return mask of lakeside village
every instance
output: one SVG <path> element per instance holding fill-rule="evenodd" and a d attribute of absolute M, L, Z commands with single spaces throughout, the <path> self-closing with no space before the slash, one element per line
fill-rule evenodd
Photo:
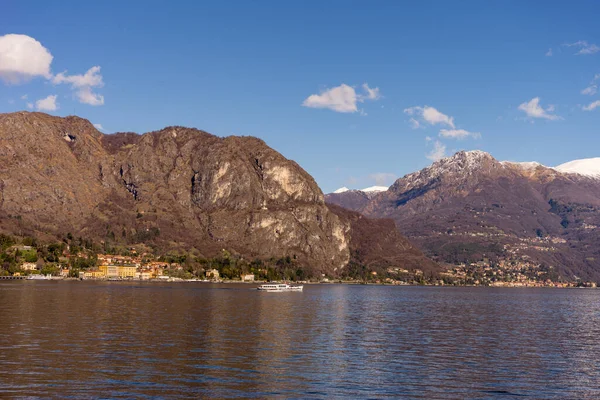
<path fill-rule="evenodd" d="M 0 279 L 53 279 L 98 280 L 187 281 L 220 282 L 267 282 L 272 281 L 364 283 L 401 285 L 430 285 L 512 287 L 597 287 L 596 282 L 565 281 L 550 267 L 542 266 L 529 261 L 526 256 L 495 261 L 487 259 L 469 263 L 446 264 L 446 270 L 437 274 L 427 273 L 417 269 L 413 271 L 395 267 L 372 268 L 353 262 L 346 267 L 343 274 L 337 276 L 315 275 L 298 266 L 294 256 L 267 260 L 247 260 L 224 249 L 219 257 L 208 259 L 188 254 L 169 254 L 157 256 L 145 245 L 121 248 L 117 251 L 107 252 L 98 252 L 93 243 L 83 239 L 74 239 L 69 235 L 63 242 L 46 245 L 38 244 L 35 239 L 27 237 L 19 239 L 0 233 Z"/>

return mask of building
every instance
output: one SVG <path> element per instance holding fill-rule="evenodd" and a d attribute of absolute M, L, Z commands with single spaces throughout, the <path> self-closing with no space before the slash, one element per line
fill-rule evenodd
<path fill-rule="evenodd" d="M 29 262 L 25 262 L 21 265 L 21 269 L 25 271 L 30 271 L 37 270 L 37 265 L 38 264 Z"/>
<path fill-rule="evenodd" d="M 98 269 L 99 270 L 90 270 L 84 271 L 80 273 L 80 278 L 83 273 L 83 278 L 86 279 L 100 279 L 105 277 L 105 273 L 102 271 Z"/>
<path fill-rule="evenodd" d="M 209 279 L 219 279 L 219 273 L 217 269 L 211 269 L 213 270 L 208 270 L 206 273 L 206 277 Z"/>
<path fill-rule="evenodd" d="M 137 268 L 134 266 L 119 266 L 118 269 L 118 275 L 119 277 L 124 279 L 129 278 L 135 278 L 137 272 Z"/>
<path fill-rule="evenodd" d="M 134 266 L 126 266 L 106 265 L 102 265 L 98 268 L 104 275 L 104 277 L 109 278 L 120 278 L 124 279 L 129 278 L 135 278 L 137 273 L 137 268 Z"/>
<path fill-rule="evenodd" d="M 241 276 L 241 280 L 245 282 L 252 282 L 256 279 L 255 278 L 254 274 L 242 274 Z"/>
<path fill-rule="evenodd" d="M 118 266 L 110 265 L 100 265 L 98 269 L 102 272 L 104 277 L 109 278 L 114 278 L 119 277 L 119 268 Z"/>
<path fill-rule="evenodd" d="M 152 278 L 152 272 L 149 270 L 143 270 L 138 273 L 138 279 L 143 280 L 148 280 Z"/>

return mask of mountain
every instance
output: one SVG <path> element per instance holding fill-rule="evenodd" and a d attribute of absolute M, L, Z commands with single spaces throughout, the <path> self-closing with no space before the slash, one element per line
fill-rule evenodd
<path fill-rule="evenodd" d="M 560 165 L 554 168 L 560 172 L 569 173 L 574 173 L 589 177 L 600 178 L 600 157 L 597 158 L 583 159 L 568 162 Z"/>
<path fill-rule="evenodd" d="M 600 241 L 600 180 L 580 173 L 570 173 L 533 163 L 498 162 L 488 153 L 478 151 L 462 152 L 434 163 L 429 167 L 398 179 L 388 190 L 360 203 L 345 193 L 326 196 L 326 201 L 350 208 L 370 217 L 392 218 L 403 233 L 436 260 L 455 263 L 477 261 L 483 259 L 518 261 L 527 260 L 555 268 L 563 279 L 600 279 L 600 250 L 597 245 Z"/>
<path fill-rule="evenodd" d="M 373 186 L 363 189 L 361 189 L 362 192 L 369 193 L 375 193 L 385 191 L 389 190 L 388 189 L 388 187 L 384 186 Z"/>
<path fill-rule="evenodd" d="M 361 210 L 372 198 L 380 193 L 388 190 L 388 187 L 382 186 L 373 186 L 359 190 L 352 190 L 345 187 L 338 189 L 332 193 L 326 195 L 327 202 L 331 204 L 335 204 L 347 209 L 354 210 Z"/>
<path fill-rule="evenodd" d="M 0 166 L 0 232 L 35 236 L 43 240 L 55 240 L 69 234 L 112 245 L 145 243 L 159 252 L 174 250 L 190 251 L 198 255 L 211 257 L 221 253 L 223 249 L 236 252 L 250 259 L 292 257 L 302 266 L 316 273 L 330 273 L 345 267 L 359 250 L 362 220 L 331 211 L 325 203 L 323 194 L 311 176 L 293 161 L 286 159 L 259 139 L 251 137 L 218 137 L 196 129 L 174 126 L 141 135 L 133 133 L 102 134 L 87 120 L 77 117 L 58 118 L 41 113 L 18 112 L 0 115 L 0 155 L 3 161 Z M 388 221 L 370 221 L 376 226 L 380 224 L 384 232 L 390 226 Z M 400 263 L 405 239 L 397 237 L 402 243 L 397 254 Z M 423 263 L 430 262 L 421 254 Z"/>

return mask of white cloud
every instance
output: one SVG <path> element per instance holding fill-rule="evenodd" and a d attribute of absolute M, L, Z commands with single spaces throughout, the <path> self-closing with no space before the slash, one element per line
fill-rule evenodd
<path fill-rule="evenodd" d="M 50 67 L 53 57 L 49 51 L 39 42 L 33 38 L 26 35 L 16 34 L 8 34 L 0 37 L 0 79 L 10 84 L 17 84 L 29 81 L 33 78 L 39 76 L 49 79 L 51 78 Z"/>
<path fill-rule="evenodd" d="M 455 128 L 454 122 L 454 118 L 444 114 L 440 112 L 433 107 L 427 106 L 422 107 L 418 106 L 414 106 L 406 109 L 404 111 L 407 115 L 414 116 L 431 125 L 438 125 L 436 124 L 446 125 L 452 128 Z M 419 126 L 419 124 L 415 124 L 413 120 L 419 122 L 415 118 L 411 118 L 411 124 L 414 128 Z"/>
<path fill-rule="evenodd" d="M 93 126 L 98 130 L 103 131 L 104 129 L 102 125 L 98 123 L 93 124 Z"/>
<path fill-rule="evenodd" d="M 466 130 L 462 129 L 441 129 L 439 133 L 439 136 L 446 138 L 459 139 L 463 139 L 468 137 L 479 138 L 482 136 L 479 132 L 470 132 Z"/>
<path fill-rule="evenodd" d="M 29 109 L 33 109 L 34 106 L 33 103 L 29 102 L 27 104 L 27 108 Z"/>
<path fill-rule="evenodd" d="M 66 83 L 70 83 L 74 88 L 89 87 L 99 87 L 103 86 L 103 82 L 102 77 L 99 73 L 101 68 L 98 66 L 94 66 L 87 71 L 84 75 L 66 75 L 67 71 L 62 72 L 58 74 L 52 78 L 52 83 L 57 84 Z"/>
<path fill-rule="evenodd" d="M 442 143 L 441 142 L 436 140 L 433 144 L 433 149 L 428 153 L 426 155 L 427 158 L 433 161 L 437 161 L 445 157 L 446 155 L 446 146 Z"/>
<path fill-rule="evenodd" d="M 8 34 L 0 37 L 0 79 L 9 84 L 17 84 L 26 82 L 35 77 L 41 76 L 55 84 L 70 84 L 78 100 L 83 103 L 95 106 L 104 105 L 104 97 L 92 91 L 92 88 L 102 88 L 104 84 L 99 65 L 92 67 L 84 75 L 67 75 L 66 71 L 53 76 L 51 72 L 52 54 L 40 42 L 26 35 Z M 27 94 L 20 98 L 26 100 Z"/>
<path fill-rule="evenodd" d="M 549 57 L 553 55 L 553 51 L 552 48 L 549 48 L 547 52 L 546 51 L 545 56 Z"/>
<path fill-rule="evenodd" d="M 357 106 L 357 96 L 354 88 L 345 84 L 341 84 L 340 86 L 325 90 L 319 94 L 314 94 L 305 99 L 302 105 L 311 108 L 323 108 L 330 109 L 337 112 L 348 113 L 353 113 L 358 111 Z"/>
<path fill-rule="evenodd" d="M 81 103 L 97 106 L 104 104 L 104 98 L 103 96 L 92 91 L 93 87 L 104 87 L 103 77 L 100 73 L 100 66 L 94 66 L 88 70 L 84 75 L 67 75 L 66 71 L 58 74 L 52 78 L 52 83 L 57 84 L 70 84 L 75 91 L 75 95 Z"/>
<path fill-rule="evenodd" d="M 81 103 L 88 104 L 94 106 L 99 106 L 104 104 L 104 98 L 101 94 L 93 93 L 90 87 L 84 87 L 77 91 L 76 94 L 77 97 Z"/>
<path fill-rule="evenodd" d="M 378 87 L 372 88 L 370 88 L 366 82 L 362 86 L 365 92 L 364 98 L 371 100 L 377 100 L 381 98 L 380 90 Z"/>
<path fill-rule="evenodd" d="M 593 102 L 586 106 L 583 106 L 583 110 L 587 111 L 591 111 L 599 107 L 600 107 L 600 100 L 597 100 Z"/>
<path fill-rule="evenodd" d="M 395 181 L 396 177 L 396 175 L 392 173 L 386 173 L 381 172 L 377 173 L 369 174 L 368 178 L 372 180 L 379 186 L 388 186 Z"/>
<path fill-rule="evenodd" d="M 421 125 L 418 120 L 414 119 L 415 118 L 410 118 L 409 123 L 410 123 L 412 128 L 414 129 L 418 129 Z"/>
<path fill-rule="evenodd" d="M 56 103 L 57 95 L 50 95 L 43 99 L 41 99 L 36 101 L 35 105 L 37 110 L 44 111 L 53 111 L 58 110 L 59 106 L 57 102 Z"/>
<path fill-rule="evenodd" d="M 583 41 L 578 41 L 573 43 L 567 44 L 565 44 L 565 46 L 570 47 L 575 47 L 579 49 L 579 51 L 574 55 L 588 55 L 596 53 L 600 51 L 600 47 L 594 44 L 588 43 L 587 41 L 581 40 Z"/>
<path fill-rule="evenodd" d="M 587 87 L 581 91 L 581 94 L 586 95 L 593 95 L 597 93 L 597 89 L 598 89 L 597 83 L 600 79 L 600 74 L 595 74 L 594 77 L 590 83 L 588 87 Z"/>
<path fill-rule="evenodd" d="M 590 85 L 581 91 L 581 94 L 586 95 L 593 95 L 597 93 L 597 85 Z"/>
<path fill-rule="evenodd" d="M 302 106 L 312 108 L 324 108 L 343 113 L 354 113 L 359 111 L 356 103 L 368 100 L 377 100 L 381 97 L 379 88 L 370 88 L 365 82 L 362 86 L 366 94 L 357 94 L 355 88 L 345 84 L 322 91 L 320 94 L 312 94 L 302 102 Z M 365 110 L 360 110 L 361 115 L 366 115 Z"/>
<path fill-rule="evenodd" d="M 562 117 L 548 113 L 554 111 L 554 106 L 550 106 L 545 109 L 539 104 L 540 100 L 540 97 L 536 97 L 529 101 L 530 102 L 525 102 L 519 105 L 518 109 L 526 113 L 527 116 L 531 118 L 541 118 L 551 120 L 558 120 Z"/>
<path fill-rule="evenodd" d="M 13 104 L 16 102 L 12 99 L 9 99 L 8 102 L 9 104 Z"/>

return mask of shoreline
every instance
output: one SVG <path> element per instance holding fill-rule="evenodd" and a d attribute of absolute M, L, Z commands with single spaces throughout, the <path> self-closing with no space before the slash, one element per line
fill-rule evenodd
<path fill-rule="evenodd" d="M 292 282 L 293 284 L 312 285 L 354 285 L 377 286 L 428 287 L 469 287 L 492 288 L 508 288 L 521 289 L 542 288 L 575 289 L 596 289 L 599 287 L 578 286 L 574 283 L 559 283 L 552 285 L 521 285 L 507 282 L 507 285 L 464 285 L 430 284 L 396 283 L 346 281 L 340 280 L 339 281 L 317 282 L 304 281 Z M 15 279 L 5 279 L 0 281 L 14 281 L 53 282 L 99 282 L 122 283 L 146 283 L 150 284 L 163 283 L 183 283 L 188 284 L 193 283 L 217 285 L 215 284 L 234 285 L 258 285 L 268 283 L 267 281 L 259 281 L 249 282 L 233 280 L 209 281 L 204 280 L 162 279 L 149 279 L 145 280 L 135 279 L 89 279 L 69 278 L 53 277 L 49 279 L 29 279 L 25 278 Z M 282 283 L 282 281 L 276 281 L 272 283 Z"/>

